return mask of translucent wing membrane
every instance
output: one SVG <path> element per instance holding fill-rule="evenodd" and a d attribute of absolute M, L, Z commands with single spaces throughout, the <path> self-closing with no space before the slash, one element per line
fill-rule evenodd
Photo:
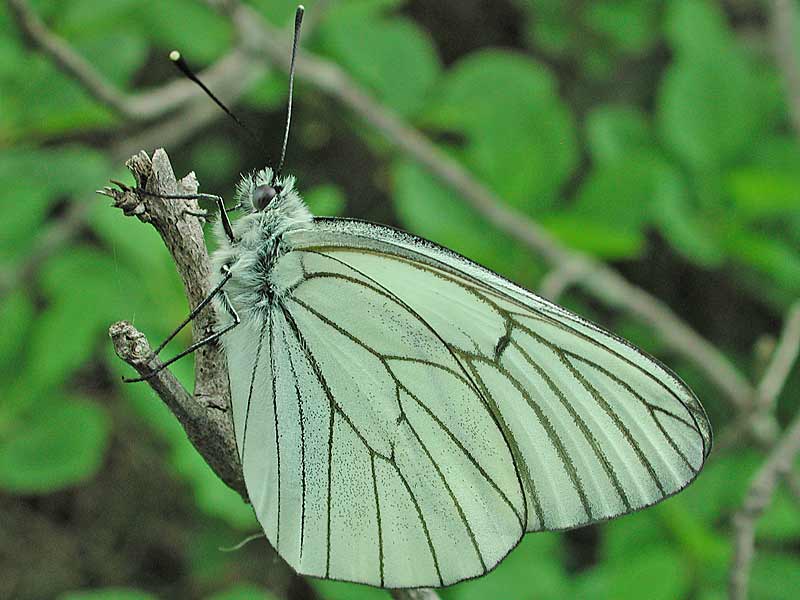
<path fill-rule="evenodd" d="M 316 220 L 313 229 L 288 234 L 292 251 L 280 259 L 269 277 L 279 293 L 263 319 L 240 326 L 225 343 L 231 367 L 235 425 L 248 490 L 259 520 L 279 553 L 300 573 L 391 587 L 441 586 L 483 574 L 497 564 L 527 531 L 573 528 L 648 506 L 682 489 L 697 475 L 710 449 L 710 428 L 703 409 L 685 385 L 659 363 L 613 335 L 446 250 L 387 228 L 343 220 Z"/>

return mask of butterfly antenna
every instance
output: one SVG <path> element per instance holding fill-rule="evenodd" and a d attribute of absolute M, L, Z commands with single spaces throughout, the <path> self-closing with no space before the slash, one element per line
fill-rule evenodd
<path fill-rule="evenodd" d="M 256 140 L 255 136 L 239 119 L 197 76 L 188 65 L 179 51 L 174 50 L 170 52 L 169 57 L 173 63 L 182 73 L 186 77 L 197 85 L 240 127 L 252 138 Z"/>
<path fill-rule="evenodd" d="M 288 100 L 287 117 L 280 159 L 276 170 L 275 181 L 279 178 L 282 173 L 288 141 L 289 132 L 292 112 L 292 105 L 296 55 L 297 51 L 299 37 L 304 11 L 304 5 L 299 5 L 296 10 L 295 19 L 293 40 L 290 64 L 289 73 L 289 85 Z"/>

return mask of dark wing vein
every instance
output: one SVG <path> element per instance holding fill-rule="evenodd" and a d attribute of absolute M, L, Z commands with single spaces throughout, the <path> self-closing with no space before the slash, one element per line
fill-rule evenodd
<path fill-rule="evenodd" d="M 404 263 L 415 269 L 423 271 L 438 277 L 450 276 L 449 281 L 470 292 L 480 292 L 480 297 L 488 302 L 504 314 L 538 319 L 567 331 L 612 354 L 641 372 L 670 394 L 688 412 L 695 424 L 694 428 L 701 436 L 704 456 L 707 456 L 710 449 L 692 408 L 669 386 L 665 382 L 605 344 L 568 325 L 563 321 L 568 321 L 596 330 L 599 334 L 607 336 L 635 352 L 644 360 L 660 368 L 692 397 L 692 392 L 665 366 L 656 359 L 647 355 L 628 341 L 584 319 L 550 303 L 543 299 L 539 299 L 540 306 L 534 306 L 523 302 L 500 289 L 493 288 L 471 274 L 457 270 L 452 266 L 432 256 L 421 254 L 405 246 L 403 250 L 419 257 L 418 262 L 402 256 L 375 250 L 345 246 L 321 246 L 303 249 L 337 260 L 335 257 L 325 254 L 325 250 L 365 253 Z M 526 312 L 518 312 L 504 310 L 491 301 L 490 296 L 518 306 Z M 436 263 L 438 270 L 433 267 L 430 263 Z M 346 262 L 338 261 L 351 268 Z M 475 287 L 468 287 L 467 282 Z"/>
<path fill-rule="evenodd" d="M 569 356 L 575 360 L 582 362 L 595 369 L 623 388 L 645 406 L 654 423 L 664 436 L 667 441 L 673 449 L 680 457 L 691 471 L 695 475 L 698 471 L 689 461 L 682 450 L 678 447 L 673 438 L 664 429 L 662 425 L 653 412 L 660 412 L 681 423 L 702 437 L 699 431 L 688 422 L 677 415 L 667 410 L 648 402 L 626 382 L 595 362 L 570 352 L 563 351 Z"/>
<path fill-rule="evenodd" d="M 373 290 L 383 290 L 383 295 L 405 310 L 414 317 L 431 333 L 439 340 L 461 370 L 470 387 L 487 408 L 488 412 L 501 434 L 508 450 L 513 458 L 514 454 L 512 449 L 513 439 L 507 429 L 503 428 L 498 420 L 498 414 L 491 407 L 490 398 L 484 395 L 484 393 L 471 376 L 468 369 L 462 362 L 452 347 L 428 322 L 425 318 L 390 290 L 362 271 L 336 257 L 321 252 L 311 251 L 311 252 L 332 260 L 351 270 L 369 281 L 372 285 L 362 281 L 337 274 L 332 274 L 352 281 Z M 522 482 L 516 460 L 513 460 L 514 467 L 520 489 L 522 491 Z M 523 505 L 525 509 L 525 515 L 522 522 L 527 522 L 527 504 L 524 500 L 523 493 Z"/>
<path fill-rule="evenodd" d="M 522 383 L 518 380 L 507 370 L 499 367 L 483 356 L 472 356 L 471 361 L 482 362 L 501 369 L 507 379 L 522 397 L 533 411 L 547 434 L 549 440 L 555 449 L 581 502 L 583 508 L 589 520 L 593 520 L 592 510 L 581 479 L 570 454 L 547 416 L 533 399 L 529 392 Z M 481 377 L 475 369 L 475 377 Z"/>
<path fill-rule="evenodd" d="M 431 555 L 433 560 L 440 586 L 444 584 L 435 547 L 433 543 L 427 523 L 418 501 L 409 484 L 402 472 L 393 461 L 385 459 L 394 468 L 408 493 L 413 503 L 424 532 Z"/>
<path fill-rule="evenodd" d="M 384 584 L 384 554 L 381 516 L 380 509 L 380 503 L 375 470 L 375 461 L 376 455 L 370 452 L 371 472 L 373 483 L 373 489 L 375 498 L 376 514 L 376 518 L 378 534 L 379 558 L 380 578 L 381 588 Z"/>
<path fill-rule="evenodd" d="M 328 442 L 327 498 L 326 503 L 327 514 L 326 549 L 326 577 L 329 577 L 330 571 L 331 531 L 331 502 L 333 441 L 334 421 L 336 405 L 327 381 L 322 373 L 320 368 L 310 349 L 306 343 L 290 311 L 281 303 L 281 309 L 298 343 L 302 349 L 313 372 L 328 399 L 330 411 Z"/>
<path fill-rule="evenodd" d="M 303 408 L 297 375 L 285 328 L 283 331 L 284 347 L 286 351 L 294 385 L 299 414 L 300 444 L 301 480 L 300 532 L 299 549 L 299 559 L 302 560 L 305 531 L 305 513 L 306 491 L 305 450 L 305 438 Z"/>
<path fill-rule="evenodd" d="M 665 382 L 617 351 L 580 331 L 562 322 L 540 313 L 533 314 L 517 313 L 509 313 L 516 317 L 523 317 L 547 323 L 565 331 L 607 352 L 635 369 L 663 389 L 683 407 L 692 419 L 693 423 L 692 428 L 699 434 L 703 448 L 703 453 L 705 457 L 710 449 L 707 443 L 691 407 L 669 386 Z M 664 370 L 667 374 L 671 375 L 669 369 L 661 364 L 655 359 L 647 356 L 624 340 L 608 334 L 636 351 L 643 358 Z M 515 319 L 515 323 L 527 331 L 531 330 Z M 686 387 L 673 376 L 675 382 L 690 393 Z M 585 325 L 588 323 L 580 323 Z"/>
<path fill-rule="evenodd" d="M 529 354 L 520 344 L 513 340 L 511 342 L 529 365 L 537 372 L 570 415 L 578 427 L 606 473 L 625 508 L 628 513 L 631 509 L 630 502 L 621 484 L 611 463 L 603 451 L 599 442 L 586 424 L 584 420 L 569 401 L 563 392 L 546 372 Z"/>
<path fill-rule="evenodd" d="M 388 356 L 382 355 L 370 346 L 303 301 L 293 296 L 291 300 L 302 307 L 321 321 L 369 352 L 373 354 L 385 367 L 388 375 L 395 383 L 416 399 L 397 378 L 388 364 L 388 360 L 401 360 L 423 364 L 427 366 L 438 368 L 456 377 L 474 391 L 474 382 L 463 375 L 446 366 L 426 360 L 392 355 Z M 525 529 L 523 517 L 507 496 L 477 462 L 471 454 L 442 422 L 430 412 L 426 406 L 422 405 L 425 410 L 434 417 L 437 422 L 448 435 L 458 446 L 471 462 L 478 468 L 482 475 L 508 505 L 518 519 L 523 530 Z M 355 285 L 360 285 L 385 297 L 390 301 L 395 302 L 394 298 L 371 286 L 357 279 L 344 277 L 337 274 L 329 274 L 333 278 L 344 278 Z M 479 396 L 490 415 L 497 424 L 499 411 L 495 414 L 485 400 Z M 357 430 L 355 434 L 361 437 Z M 407 310 L 405 306 L 399 305 L 403 308 Z M 411 314 L 416 317 L 416 312 Z"/>
<path fill-rule="evenodd" d="M 277 515 L 276 538 L 276 548 L 280 548 L 281 496 L 281 459 L 279 429 L 279 420 L 277 402 L 277 393 L 274 344 L 274 313 L 270 309 L 269 313 L 270 315 L 269 322 L 270 326 L 269 339 L 270 365 L 273 380 L 272 389 L 272 399 L 274 422 L 275 440 L 277 461 Z"/>
<path fill-rule="evenodd" d="M 258 366 L 260 360 L 263 342 L 264 337 L 267 329 L 267 321 L 265 320 L 260 332 L 256 354 L 251 375 L 243 428 L 243 434 L 241 452 L 241 459 L 244 464 L 245 457 L 245 451 L 247 435 L 247 429 L 249 420 L 251 401 L 254 390 L 254 384 Z M 270 374 L 273 388 L 275 384 L 274 372 Z"/>

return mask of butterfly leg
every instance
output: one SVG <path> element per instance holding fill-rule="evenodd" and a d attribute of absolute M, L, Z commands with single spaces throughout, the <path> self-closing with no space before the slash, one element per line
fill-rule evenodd
<path fill-rule="evenodd" d="M 192 320 L 213 298 L 217 294 L 221 292 L 223 305 L 233 319 L 232 323 L 196 342 L 174 357 L 163 363 L 146 375 L 135 378 L 122 378 L 125 383 L 141 382 L 151 378 L 170 365 L 201 347 L 214 341 L 232 329 L 240 323 L 240 318 L 232 305 L 226 292 L 221 289 L 231 277 L 231 272 L 226 266 L 223 270 L 225 275 L 222 281 L 193 309 L 189 315 L 159 346 L 153 353 L 154 357 Z"/>
<path fill-rule="evenodd" d="M 141 188 L 129 186 L 121 182 L 111 179 L 111 183 L 115 184 L 123 191 L 164 199 L 190 200 L 193 199 L 205 199 L 214 201 L 218 207 L 224 231 L 230 242 L 234 242 L 235 238 L 232 229 L 230 220 L 227 215 L 227 211 L 224 205 L 224 201 L 222 197 L 217 195 L 203 193 L 187 194 L 161 194 L 150 192 Z"/>

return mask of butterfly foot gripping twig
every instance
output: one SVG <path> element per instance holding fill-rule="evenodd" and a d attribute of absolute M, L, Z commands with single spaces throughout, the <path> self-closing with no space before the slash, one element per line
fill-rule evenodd
<path fill-rule="evenodd" d="M 219 347 L 214 344 L 205 344 L 194 353 L 195 375 L 193 393 L 185 389 L 168 368 L 163 368 L 146 337 L 126 320 L 112 324 L 109 331 L 117 355 L 141 376 L 150 376 L 145 380 L 181 423 L 193 445 L 222 480 L 246 499 L 246 493 L 228 409 L 230 405 L 227 366 Z M 198 183 L 192 174 L 176 181 L 166 152 L 157 149 L 151 157 L 141 151 L 126 163 L 135 178 L 136 185 L 108 186 L 98 192 L 112 198 L 114 206 L 157 230 L 172 258 L 183 283 L 189 305 L 196 308 L 213 291 L 210 282 L 211 266 L 204 240 L 203 230 L 198 219 L 186 219 L 181 212 L 187 208 L 196 209 L 195 205 L 178 202 L 163 202 L 148 194 L 139 194 L 136 190 L 145 188 L 159 195 L 190 195 L 197 192 Z M 195 340 L 201 340 L 220 328 L 213 310 L 207 307 L 198 312 L 191 324 Z"/>
<path fill-rule="evenodd" d="M 228 282 L 232 275 L 228 267 L 224 266 L 222 279 L 201 302 L 197 305 L 177 328 L 151 353 L 148 362 L 156 359 L 161 351 L 186 325 L 193 321 L 202 309 L 209 304 L 216 295 L 221 294 L 223 305 L 232 319 L 230 323 L 218 330 L 210 330 L 207 335 L 194 343 L 174 357 L 152 368 L 149 372 L 142 374 L 136 378 L 123 378 L 124 383 L 132 383 L 145 381 L 151 379 L 164 369 L 178 360 L 194 352 L 200 348 L 215 341 L 235 327 L 240 324 L 240 319 L 223 287 Z"/>

